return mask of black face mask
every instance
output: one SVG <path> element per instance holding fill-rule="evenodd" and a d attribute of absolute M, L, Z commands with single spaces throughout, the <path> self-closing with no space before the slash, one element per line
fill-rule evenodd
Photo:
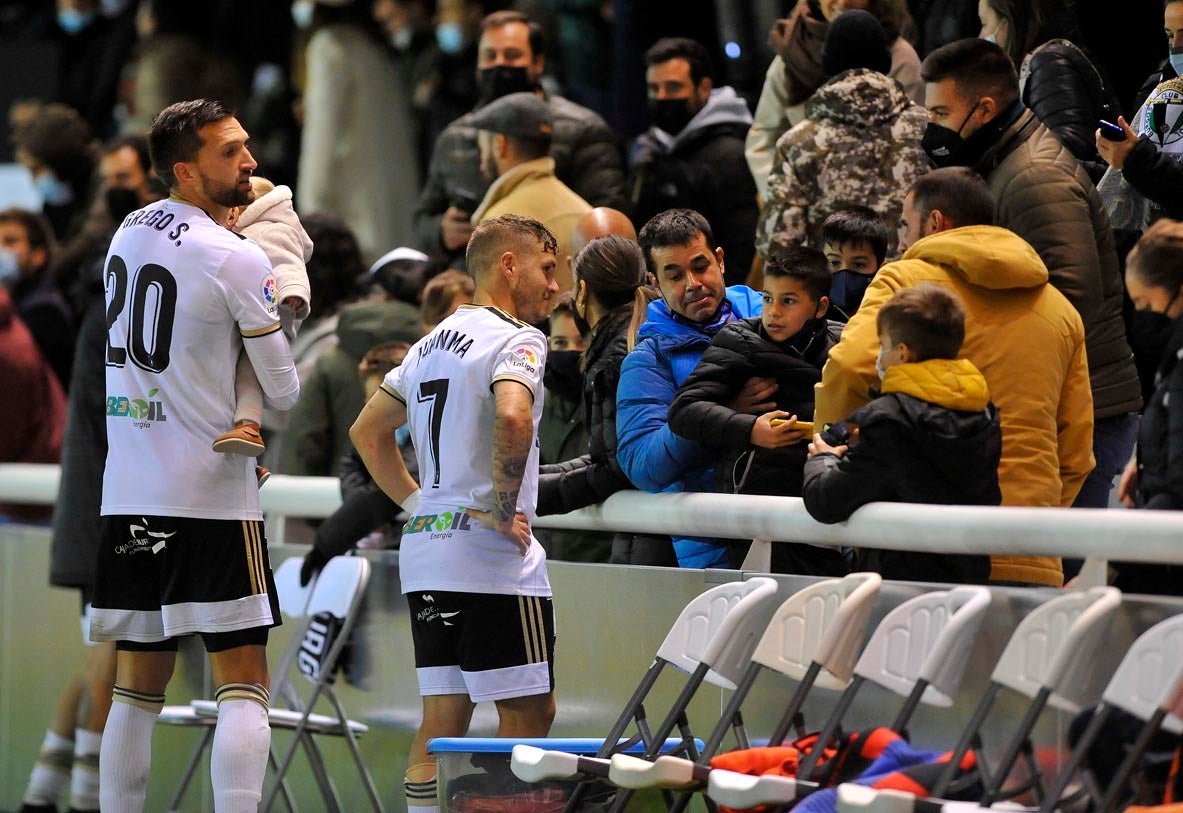
<path fill-rule="evenodd" d="M 831 304 L 847 318 L 853 315 L 860 305 L 866 291 L 874 276 L 855 272 L 844 268 L 833 275 L 830 297 Z"/>
<path fill-rule="evenodd" d="M 572 314 L 575 325 L 580 335 L 586 339 L 591 334 L 592 326 L 587 321 L 584 314 L 580 313 L 580 309 L 577 305 L 572 308 Z M 586 300 L 583 307 L 586 312 Z"/>
<path fill-rule="evenodd" d="M 121 221 L 129 214 L 141 206 L 139 195 L 135 190 L 131 189 L 113 187 L 107 189 L 105 193 L 106 204 L 111 217 L 117 223 Z"/>
<path fill-rule="evenodd" d="M 1131 338 L 1136 348 L 1156 359 L 1162 356 L 1176 327 L 1175 321 L 1164 312 L 1143 309 L 1134 312 L 1131 324 Z M 1176 294 L 1167 304 L 1168 311 L 1180 294 Z"/>
<path fill-rule="evenodd" d="M 696 113 L 690 109 L 690 99 L 649 99 L 647 104 L 649 117 L 652 124 L 670 135 L 677 135 L 687 126 Z"/>
<path fill-rule="evenodd" d="M 565 400 L 579 402 L 582 396 L 582 374 L 580 368 L 582 351 L 572 350 L 550 350 L 547 355 L 544 377 L 544 387 Z"/>
<path fill-rule="evenodd" d="M 518 92 L 530 92 L 534 90 L 534 85 L 531 81 L 526 67 L 504 66 L 497 66 L 478 70 L 477 79 L 480 103 L 481 106 L 507 95 Z"/>
<path fill-rule="evenodd" d="M 951 166 L 966 165 L 957 159 L 965 144 L 961 134 L 968 122 L 980 105 L 980 99 L 969 112 L 957 131 L 930 121 L 927 125 L 922 141 L 922 148 L 938 168 Z"/>

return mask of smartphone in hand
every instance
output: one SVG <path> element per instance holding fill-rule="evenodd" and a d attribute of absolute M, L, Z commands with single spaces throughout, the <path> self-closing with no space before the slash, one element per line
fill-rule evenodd
<path fill-rule="evenodd" d="M 1110 141 L 1121 142 L 1126 140 L 1126 133 L 1121 127 L 1105 120 L 1099 120 L 1099 126 L 1102 137 Z"/>
<path fill-rule="evenodd" d="M 814 423 L 807 421 L 798 420 L 792 429 L 808 432 L 811 436 L 814 432 Z M 772 419 L 769 424 L 774 427 L 777 427 L 788 423 L 790 419 Z"/>

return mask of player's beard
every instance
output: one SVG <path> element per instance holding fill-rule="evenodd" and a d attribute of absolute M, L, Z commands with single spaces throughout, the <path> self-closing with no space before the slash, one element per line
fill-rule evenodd
<path fill-rule="evenodd" d="M 254 196 L 253 190 L 249 184 L 243 189 L 237 184 L 223 184 L 204 177 L 202 181 L 203 191 L 208 199 L 221 206 L 230 207 L 246 206 L 253 202 Z"/>

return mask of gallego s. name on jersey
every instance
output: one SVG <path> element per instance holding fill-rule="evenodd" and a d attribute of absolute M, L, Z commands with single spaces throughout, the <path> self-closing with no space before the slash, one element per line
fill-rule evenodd
<path fill-rule="evenodd" d="M 465 334 L 455 330 L 447 329 L 442 329 L 433 334 L 427 341 L 420 345 L 418 351 L 420 360 L 435 350 L 440 349 L 452 352 L 462 358 L 473 345 L 473 339 L 469 339 Z"/>

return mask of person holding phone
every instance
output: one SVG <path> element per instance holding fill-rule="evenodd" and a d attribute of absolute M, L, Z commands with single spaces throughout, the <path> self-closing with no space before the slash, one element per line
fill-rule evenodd
<path fill-rule="evenodd" d="M 966 310 L 957 294 L 936 284 L 928 283 L 900 290 L 876 312 L 880 349 L 876 366 L 881 384 L 876 398 L 850 415 L 847 422 L 859 426 L 858 435 L 835 447 L 818 434 L 809 445 L 804 474 L 803 498 L 810 515 L 824 524 L 846 521 L 859 506 L 881 501 L 938 504 L 999 505 L 1003 499 L 997 475 L 1003 446 L 999 410 L 991 401 L 986 378 L 969 359 L 958 358 L 966 335 Z M 874 571 L 890 579 L 980 584 L 988 583 L 992 564 L 988 555 L 951 555 L 864 549 L 858 552 L 857 569 Z"/>
<path fill-rule="evenodd" d="M 733 322 L 719 331 L 675 396 L 669 411 L 669 424 L 674 433 L 723 453 L 716 470 L 721 492 L 800 497 L 807 441 L 814 425 L 800 426 L 797 420 L 807 421 L 813 417 L 814 385 L 821 381 L 821 369 L 841 334 L 842 324 L 826 319 L 831 279 L 825 255 L 815 249 L 800 246 L 770 260 L 764 271 L 762 315 Z M 773 545 L 772 571 L 824 576 L 843 575 L 849 571 L 847 558 L 839 550 L 805 544 Z M 755 375 L 772 377 L 777 386 L 771 409 L 755 416 L 731 406 L 747 382 Z"/>

